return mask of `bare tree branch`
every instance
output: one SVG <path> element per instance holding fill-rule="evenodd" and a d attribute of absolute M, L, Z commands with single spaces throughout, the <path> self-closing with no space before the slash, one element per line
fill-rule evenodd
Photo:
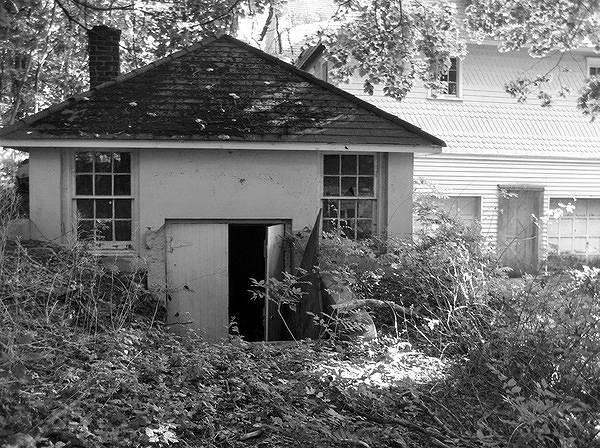
<path fill-rule="evenodd" d="M 69 0 L 83 7 L 86 9 L 98 11 L 104 11 L 127 10 L 133 10 L 134 4 L 132 3 L 128 5 L 122 6 L 110 6 L 106 7 L 96 6 L 89 3 L 84 0 Z"/>
<path fill-rule="evenodd" d="M 414 310 L 399 305 L 394 302 L 390 301 L 383 301 L 375 299 L 361 299 L 357 300 L 353 300 L 339 303 L 333 306 L 336 310 L 345 312 L 350 311 L 357 309 L 366 307 L 377 308 L 390 308 L 397 312 L 408 315 L 412 315 L 415 314 Z"/>
<path fill-rule="evenodd" d="M 83 29 L 87 31 L 91 30 L 86 26 L 86 25 L 82 23 L 72 15 L 70 11 L 62 4 L 61 0 L 54 0 L 55 2 L 60 8 L 66 16 L 68 20 L 73 22 L 75 23 Z"/>

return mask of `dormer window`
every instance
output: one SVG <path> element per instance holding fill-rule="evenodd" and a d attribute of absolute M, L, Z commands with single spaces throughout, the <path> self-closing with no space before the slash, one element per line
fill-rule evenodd
<path fill-rule="evenodd" d="M 325 60 L 321 60 L 317 62 L 312 71 L 312 74 L 319 79 L 320 79 L 327 82 L 329 81 L 329 69 L 328 62 Z"/>

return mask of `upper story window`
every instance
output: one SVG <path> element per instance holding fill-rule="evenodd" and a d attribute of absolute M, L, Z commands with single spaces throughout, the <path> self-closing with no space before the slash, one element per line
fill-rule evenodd
<path fill-rule="evenodd" d="M 347 237 L 355 239 L 368 238 L 376 232 L 377 200 L 376 155 L 323 155 L 323 231 L 330 231 L 339 227 Z"/>
<path fill-rule="evenodd" d="M 596 57 L 588 57 L 587 60 L 587 75 L 588 77 L 595 76 L 600 76 L 600 58 Z"/>
<path fill-rule="evenodd" d="M 451 65 L 447 73 L 441 74 L 440 80 L 448 84 L 442 93 L 443 96 L 447 97 L 451 96 L 458 97 L 459 95 L 459 62 L 457 58 L 451 58 Z"/>
<path fill-rule="evenodd" d="M 320 66 L 318 69 L 319 72 L 317 76 L 320 79 L 327 82 L 329 81 L 329 65 L 327 61 L 321 61 Z"/>
<path fill-rule="evenodd" d="M 132 242 L 132 185 L 131 152 L 75 152 L 75 188 L 74 205 L 77 215 L 77 223 L 78 239 L 103 243 Z"/>

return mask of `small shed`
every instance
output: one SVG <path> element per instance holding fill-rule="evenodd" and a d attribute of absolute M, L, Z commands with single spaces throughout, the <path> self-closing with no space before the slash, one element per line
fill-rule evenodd
<path fill-rule="evenodd" d="M 89 243 L 100 255 L 148 269 L 149 287 L 166 299 L 169 325 L 178 331 L 190 328 L 201 331 L 210 341 L 227 337 L 230 321 L 236 320 L 242 334 L 251 340 L 280 339 L 280 326 L 269 304 L 248 300 L 249 278 L 261 279 L 278 276 L 291 265 L 291 257 L 284 244 L 286 234 L 310 226 L 322 208 L 324 229 L 341 227 L 350 238 L 364 238 L 374 234 L 409 238 L 412 230 L 412 178 L 414 153 L 438 153 L 444 142 L 417 127 L 230 36 L 208 39 L 132 72 L 118 76 L 118 31 L 96 26 L 90 33 L 91 90 L 0 130 L 0 145 L 29 151 L 30 217 L 32 237 L 66 244 Z"/>

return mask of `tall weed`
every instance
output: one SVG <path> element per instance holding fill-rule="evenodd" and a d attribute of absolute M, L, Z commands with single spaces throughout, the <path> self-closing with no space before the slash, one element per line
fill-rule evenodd
<path fill-rule="evenodd" d="M 90 334 L 108 331 L 117 331 L 127 327 L 148 328 L 157 320 L 157 303 L 144 288 L 144 273 L 123 273 L 104 264 L 99 257 L 78 243 L 69 248 L 41 242 L 9 240 L 7 229 L 12 218 L 16 216 L 18 208 L 18 199 L 11 188 L 0 189 L 0 374 L 10 371 L 19 378 L 24 378 L 27 364 L 40 361 L 28 357 L 29 345 L 35 339 L 38 346 L 45 343 L 34 336 L 39 332 L 46 334 L 63 331 L 68 328 Z"/>

